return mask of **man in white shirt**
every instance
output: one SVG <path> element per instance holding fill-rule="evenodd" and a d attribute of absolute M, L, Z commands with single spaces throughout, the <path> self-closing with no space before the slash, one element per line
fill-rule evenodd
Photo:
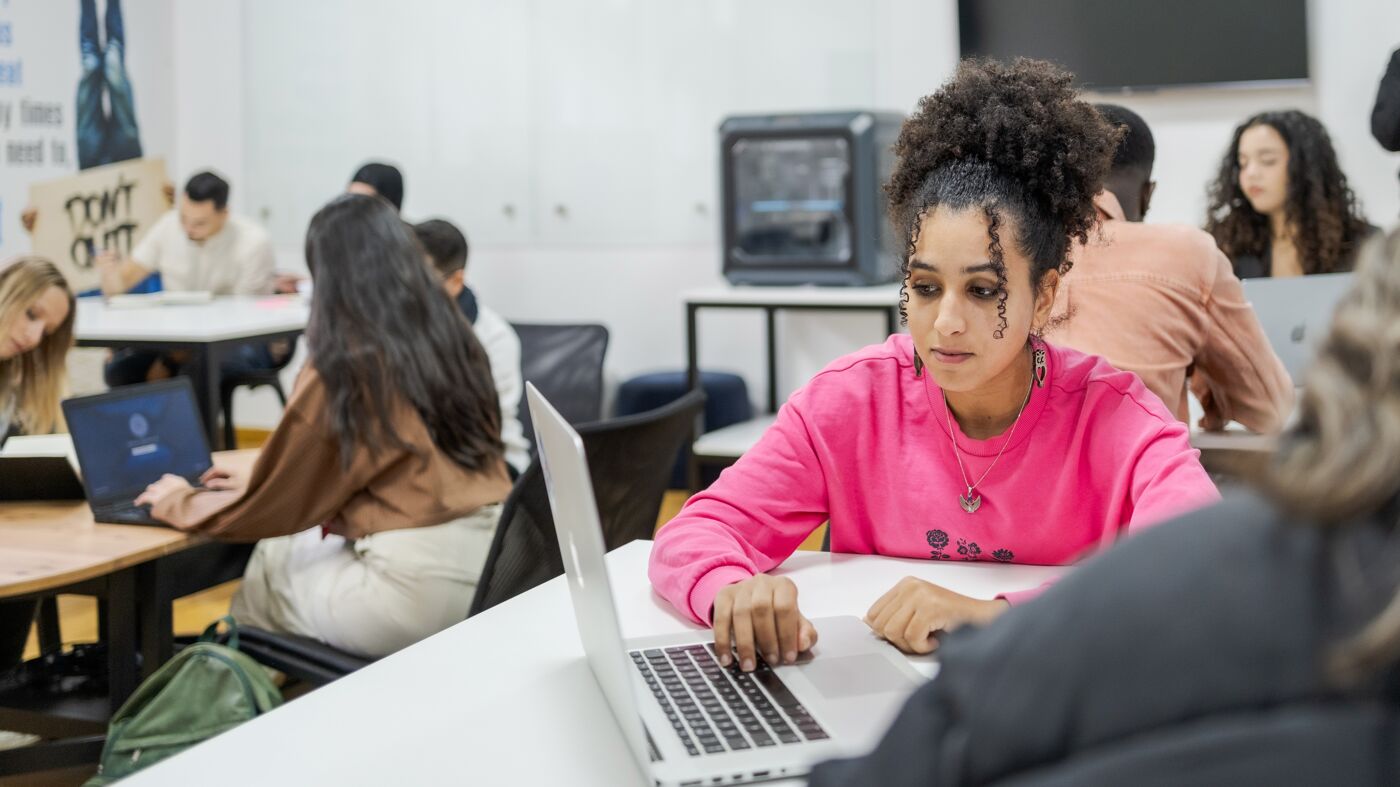
<path fill-rule="evenodd" d="M 126 260 L 107 250 L 96 258 L 105 296 L 124 293 L 158 273 L 163 291 L 208 291 L 216 296 L 270 294 L 273 290 L 274 251 L 267 233 L 249 220 L 228 211 L 229 184 L 214 173 L 200 172 L 188 180 L 177 209 L 159 218 Z M 117 352 L 107 366 L 104 374 L 110 387 L 172 376 L 190 362 L 187 353 L 126 349 Z M 252 369 L 272 368 L 276 362 L 267 345 L 247 345 L 220 364 L 224 377 Z"/>
<path fill-rule="evenodd" d="M 468 254 L 467 240 L 455 226 L 445 220 L 435 219 L 413 225 L 413 230 L 449 296 L 456 300 L 488 356 L 501 410 L 501 438 L 505 446 L 505 457 L 513 477 L 523 472 L 530 463 L 529 445 L 518 417 L 523 390 L 520 341 L 511 325 L 498 314 L 478 302 L 473 291 L 465 285 L 465 270 Z"/>

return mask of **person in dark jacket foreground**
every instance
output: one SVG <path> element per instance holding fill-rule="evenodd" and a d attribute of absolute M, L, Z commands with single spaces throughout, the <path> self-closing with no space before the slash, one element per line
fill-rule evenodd
<path fill-rule="evenodd" d="M 876 750 L 866 757 L 820 764 L 811 775 L 810 785 L 907 785 L 1400 784 L 1400 374 L 1400 235 L 1398 231 L 1367 246 L 1353 289 L 1337 309 L 1329 335 L 1307 376 L 1299 419 L 1273 458 L 1253 472 L 1252 491 L 1228 495 L 1225 502 L 1129 540 L 1080 568 L 1040 599 L 1009 611 L 992 625 L 948 634 L 940 647 L 941 673 L 913 695 Z"/>

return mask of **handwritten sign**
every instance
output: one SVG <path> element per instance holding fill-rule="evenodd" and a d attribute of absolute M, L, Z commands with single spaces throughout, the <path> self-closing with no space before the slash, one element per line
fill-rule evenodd
<path fill-rule="evenodd" d="M 30 203 L 37 211 L 32 241 L 34 253 L 53 259 L 76 292 L 100 287 L 100 278 L 92 257 L 106 249 L 127 257 L 148 229 L 170 208 L 163 191 L 167 171 L 162 158 L 132 160 L 85 170 L 75 175 L 33 184 L 30 188 Z"/>

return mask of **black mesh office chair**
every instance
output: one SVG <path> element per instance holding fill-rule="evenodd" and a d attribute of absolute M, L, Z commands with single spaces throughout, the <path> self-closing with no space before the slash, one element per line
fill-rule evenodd
<path fill-rule="evenodd" d="M 605 547 L 610 550 L 635 540 L 651 538 L 676 452 L 690 436 L 705 402 L 703 391 L 692 391 L 674 402 L 649 412 L 576 427 L 584 443 L 604 534 Z M 507 501 L 469 614 L 476 614 L 564 573 L 542 471 L 537 458 L 519 479 Z"/>
<path fill-rule="evenodd" d="M 609 339 L 607 327 L 597 324 L 531 324 L 517 323 L 512 325 L 520 340 L 522 375 L 523 381 L 532 382 L 571 424 L 590 423 L 602 418 L 603 380 L 603 364 Z M 520 418 L 525 435 L 533 447 L 534 433 L 528 409 L 522 402 Z"/>
<path fill-rule="evenodd" d="M 266 369 L 247 370 L 241 373 L 222 377 L 220 381 L 220 391 L 221 409 L 223 416 L 223 448 L 228 449 L 236 448 L 236 433 L 232 407 L 235 389 L 239 387 L 254 389 L 260 386 L 270 386 L 285 410 L 288 398 L 280 381 L 280 373 L 291 361 L 295 351 L 295 339 L 293 339 L 282 355 L 278 357 L 273 367 Z"/>
<path fill-rule="evenodd" d="M 636 540 L 651 538 L 677 450 L 692 434 L 694 422 L 703 409 L 704 392 L 694 391 L 668 405 L 642 414 L 577 426 L 587 454 L 608 550 Z M 516 482 L 506 502 L 469 614 L 475 614 L 564 573 L 542 471 L 536 458 Z M 311 639 L 244 627 L 240 629 L 240 650 L 261 663 L 313 685 L 322 685 L 368 664 L 372 660 L 353 655 Z"/>

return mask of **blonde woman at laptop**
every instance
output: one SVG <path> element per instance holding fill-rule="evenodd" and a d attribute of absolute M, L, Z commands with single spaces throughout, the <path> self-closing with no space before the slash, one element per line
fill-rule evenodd
<path fill-rule="evenodd" d="M 66 387 L 66 354 L 73 344 L 74 298 L 65 279 L 51 262 L 37 257 L 22 257 L 0 266 L 0 444 L 12 429 L 37 434 L 62 428 L 60 402 Z M 0 602 L 0 671 L 19 661 L 34 612 L 35 602 Z"/>
<path fill-rule="evenodd" d="M 832 551 L 928 559 L 1066 564 L 1164 518 L 1219 499 L 1184 426 L 1135 375 L 1114 369 L 1103 359 L 1047 344 L 1037 335 L 1050 315 L 1060 275 L 1068 269 L 1071 240 L 1085 241 L 1096 219 L 1093 197 L 1101 191 L 1119 133 L 1073 91 L 1069 74 L 1044 61 L 1021 60 L 1012 65 L 968 61 L 906 121 L 895 147 L 899 159 L 888 186 L 889 208 L 899 237 L 907 239 L 903 308 L 910 332 L 837 360 L 792 396 L 759 442 L 659 532 L 651 557 L 650 578 L 660 593 L 694 621 L 712 626 L 720 658 L 729 660 L 733 641 L 741 668 L 753 669 L 757 653 L 770 662 L 792 662 L 817 633 L 801 614 L 793 582 L 768 575 L 820 524 L 829 519 Z M 866 619 L 873 631 L 906 651 L 929 652 L 938 631 L 993 619 L 1027 596 L 974 600 L 922 580 L 906 579 L 871 604 Z"/>
<path fill-rule="evenodd" d="M 235 541 L 259 541 L 231 610 L 245 624 L 319 639 L 338 648 L 372 657 L 383 656 L 465 619 L 509 485 L 500 436 L 500 412 L 486 354 L 457 308 L 440 287 L 411 234 L 386 201 L 373 197 L 346 194 L 327 205 L 311 220 L 305 251 L 315 288 L 307 331 L 309 358 L 282 419 L 246 478 L 216 467 L 205 476 L 205 490 L 192 489 L 182 478 L 166 475 L 137 500 L 152 505 L 152 515 L 177 527 Z"/>

